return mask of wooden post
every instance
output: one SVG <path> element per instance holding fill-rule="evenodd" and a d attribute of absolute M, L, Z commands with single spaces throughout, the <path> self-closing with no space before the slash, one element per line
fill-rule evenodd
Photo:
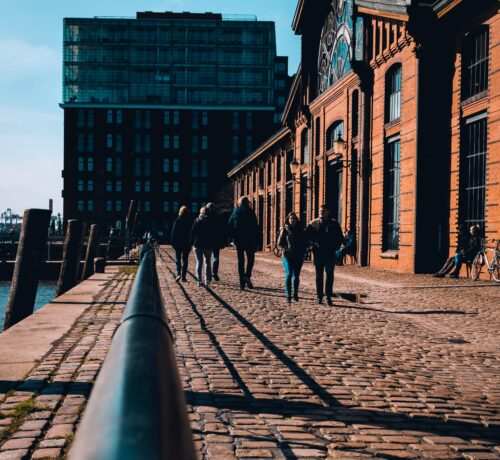
<path fill-rule="evenodd" d="M 39 274 L 43 255 L 46 248 L 48 229 L 51 213 L 49 210 L 37 209 L 29 209 L 24 212 L 22 228 L 19 241 L 14 272 L 5 316 L 4 329 L 9 328 L 33 313 L 39 279 Z"/>
<path fill-rule="evenodd" d="M 57 282 L 56 297 L 60 296 L 77 284 L 84 236 L 85 232 L 85 224 L 77 219 L 68 220 L 65 241 L 63 251 L 63 255 L 58 283 Z"/>
<path fill-rule="evenodd" d="M 83 268 L 81 280 L 85 280 L 94 273 L 94 261 L 100 241 L 100 230 L 97 224 L 92 224 L 90 230 L 87 248 L 85 263 Z"/>

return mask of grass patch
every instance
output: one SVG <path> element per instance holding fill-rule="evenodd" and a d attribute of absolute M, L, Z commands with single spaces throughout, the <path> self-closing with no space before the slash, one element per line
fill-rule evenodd
<path fill-rule="evenodd" d="M 120 272 L 127 275 L 134 275 L 136 274 L 138 270 L 138 266 L 136 265 L 132 266 L 124 266 L 120 267 Z"/>
<path fill-rule="evenodd" d="M 37 406 L 34 400 L 30 400 L 26 401 L 23 401 L 17 404 L 14 408 L 9 418 L 12 418 L 12 422 L 0 432 L 0 445 L 9 439 L 18 429 L 22 424 L 27 416 L 34 412 L 44 410 L 44 408 Z"/>

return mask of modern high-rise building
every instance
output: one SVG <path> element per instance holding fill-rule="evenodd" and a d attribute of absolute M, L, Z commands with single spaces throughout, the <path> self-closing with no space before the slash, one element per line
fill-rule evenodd
<path fill-rule="evenodd" d="M 142 12 L 135 18 L 65 18 L 64 26 L 63 102 L 65 130 L 64 165 L 64 219 L 78 218 L 89 222 L 122 228 L 130 199 L 136 200 L 143 225 L 163 237 L 179 206 L 187 204 L 196 212 L 203 203 L 216 199 L 226 180 L 226 173 L 268 137 L 279 124 L 289 86 L 287 58 L 276 56 L 275 26 L 273 22 L 259 21 L 253 16 L 227 16 L 210 13 L 164 13 Z"/>

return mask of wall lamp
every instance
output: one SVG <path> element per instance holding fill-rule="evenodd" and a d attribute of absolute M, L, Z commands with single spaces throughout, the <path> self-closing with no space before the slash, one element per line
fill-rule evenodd
<path fill-rule="evenodd" d="M 292 176 L 292 180 L 300 185 L 302 185 L 301 180 L 297 178 L 300 176 L 300 166 L 301 166 L 297 161 L 295 157 L 294 157 L 292 161 L 289 164 L 290 171 Z M 309 177 L 307 177 L 306 184 L 307 189 L 311 189 L 310 181 Z"/>

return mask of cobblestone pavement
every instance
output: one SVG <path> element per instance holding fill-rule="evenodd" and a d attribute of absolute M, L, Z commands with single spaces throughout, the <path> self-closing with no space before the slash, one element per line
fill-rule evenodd
<path fill-rule="evenodd" d="M 186 392 L 199 458 L 210 459 L 256 458 L 260 459 L 373 458 L 500 459 L 500 434 L 499 289 L 490 283 L 475 284 L 466 280 L 435 279 L 429 276 L 402 275 L 349 266 L 337 268 L 335 291 L 342 294 L 331 307 L 315 304 L 312 265 L 304 266 L 300 302 L 289 305 L 284 302 L 282 267 L 278 258 L 258 255 L 253 277 L 255 289 L 241 292 L 238 287 L 234 250 L 225 250 L 222 254 L 220 281 L 207 288 L 199 287 L 190 275 L 187 283 L 176 283 L 171 250 L 163 250 L 158 266 L 161 286 L 169 319 L 175 336 L 179 368 Z"/>
<path fill-rule="evenodd" d="M 0 382 L 0 393 L 5 393 L 7 384 L 15 388 L 0 396 L 0 460 L 60 458 L 65 456 L 73 438 L 74 432 L 89 396 L 92 385 L 107 353 L 112 336 L 120 320 L 124 306 L 130 291 L 133 275 L 118 272 L 98 295 L 94 302 L 75 323 L 69 333 L 64 336 L 30 373 L 24 382 Z"/>

